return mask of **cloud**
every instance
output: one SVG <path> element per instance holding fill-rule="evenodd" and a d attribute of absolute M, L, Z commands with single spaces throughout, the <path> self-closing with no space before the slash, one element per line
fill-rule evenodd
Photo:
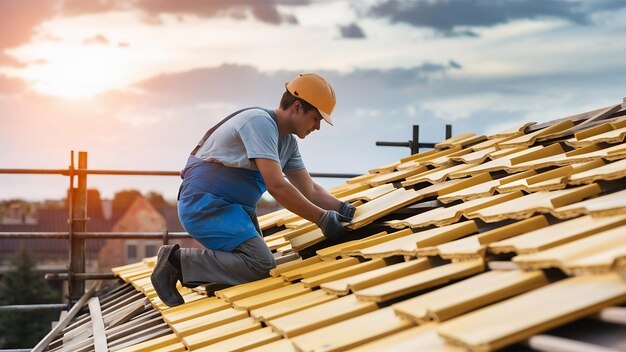
<path fill-rule="evenodd" d="M 342 38 L 357 39 L 361 39 L 366 37 L 362 29 L 357 24 L 353 23 L 348 25 L 339 27 Z"/>
<path fill-rule="evenodd" d="M 84 44 L 82 45 L 107 45 L 110 43 L 108 39 L 104 36 L 101 34 L 99 34 L 93 37 L 84 39 L 82 43 Z"/>
<path fill-rule="evenodd" d="M 41 0 L 34 3 L 27 1 L 0 1 L 0 23 L 2 23 L 2 30 L 0 30 L 0 50 L 8 48 L 16 47 L 29 41 L 38 25 L 54 15 L 55 2 L 52 0 Z"/>
<path fill-rule="evenodd" d="M 261 105 L 266 104 L 275 105 L 284 91 L 284 83 L 301 72 L 293 71 L 262 72 L 252 66 L 225 64 L 217 67 L 198 69 L 189 71 L 162 75 L 137 83 L 134 87 L 140 91 L 141 99 L 137 99 L 136 93 L 127 96 L 128 102 L 134 104 L 140 103 L 157 108 L 174 104 L 200 104 L 208 101 L 238 104 L 247 100 L 249 104 Z M 346 94 L 340 98 L 342 104 L 357 106 L 372 101 L 378 100 L 382 93 L 378 89 L 393 90 L 405 90 L 410 91 L 429 81 L 431 77 L 445 75 L 448 71 L 461 69 L 461 65 L 451 59 L 449 62 L 440 64 L 427 62 L 414 67 L 383 70 L 377 69 L 360 69 L 346 74 L 335 71 L 316 71 L 330 81 L 338 92 L 359 92 L 359 94 Z"/>
<path fill-rule="evenodd" d="M 278 10 L 278 5 L 287 5 L 291 6 L 308 5 L 310 1 L 306 0 L 287 1 L 285 0 L 266 0 L 262 1 L 254 0 L 209 1 L 199 1 L 185 0 L 181 1 L 151 0 L 137 0 L 135 6 L 152 17 L 156 17 L 162 14 L 189 15 L 195 15 L 201 17 L 215 17 L 219 15 L 225 14 L 238 19 L 243 18 L 241 11 L 244 10 L 251 11 L 252 15 L 258 20 L 269 24 L 296 23 L 297 21 L 295 17 L 291 15 L 281 14 Z"/>
<path fill-rule="evenodd" d="M 529 0 L 462 0 L 412 1 L 387 0 L 371 8 L 369 15 L 375 17 L 387 18 L 394 23 L 406 23 L 418 27 L 426 27 L 448 36 L 477 36 L 473 31 L 462 30 L 458 27 L 486 27 L 501 24 L 520 19 L 533 19 L 541 17 L 551 17 L 563 19 L 574 23 L 585 24 L 589 22 L 588 6 L 579 1 L 563 0 L 545 0 L 541 1 Z M 618 3 L 614 1 L 601 1 L 596 9 L 609 9 L 619 7 Z"/>

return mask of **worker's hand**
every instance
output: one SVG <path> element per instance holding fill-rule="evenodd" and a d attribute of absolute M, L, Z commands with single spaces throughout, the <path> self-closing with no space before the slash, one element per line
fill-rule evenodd
<path fill-rule="evenodd" d="M 351 220 L 335 211 L 331 210 L 326 210 L 320 218 L 316 223 L 321 230 L 325 237 L 334 241 L 339 240 L 347 231 L 341 224 L 340 222 L 348 222 Z"/>
<path fill-rule="evenodd" d="M 348 202 L 341 202 L 338 212 L 341 215 L 349 219 L 348 221 L 352 220 L 355 213 L 356 209 L 353 205 Z"/>

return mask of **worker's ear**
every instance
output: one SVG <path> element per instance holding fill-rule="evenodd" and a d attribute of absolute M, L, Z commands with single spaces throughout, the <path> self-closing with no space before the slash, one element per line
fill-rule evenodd
<path fill-rule="evenodd" d="M 296 114 L 300 112 L 303 108 L 302 102 L 299 100 L 295 100 L 297 101 L 294 101 L 293 105 L 292 105 L 294 109 L 294 114 Z"/>

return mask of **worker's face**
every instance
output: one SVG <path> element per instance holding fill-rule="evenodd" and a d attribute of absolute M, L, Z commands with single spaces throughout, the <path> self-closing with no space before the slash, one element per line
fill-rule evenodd
<path fill-rule="evenodd" d="M 296 101 L 294 104 L 296 115 L 296 133 L 299 138 L 303 139 L 310 133 L 320 129 L 320 124 L 323 119 L 317 109 L 312 109 L 307 112 L 305 112 L 300 103 Z"/>

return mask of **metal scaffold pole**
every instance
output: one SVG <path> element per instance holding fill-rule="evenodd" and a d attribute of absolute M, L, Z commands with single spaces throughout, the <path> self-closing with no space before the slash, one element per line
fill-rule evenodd
<path fill-rule="evenodd" d="M 85 281 L 71 276 L 73 273 L 85 273 L 85 239 L 74 235 L 75 232 L 86 232 L 87 212 L 87 174 L 83 171 L 87 169 L 87 152 L 78 152 L 78 159 L 77 188 L 72 187 L 70 191 L 70 234 L 69 238 L 70 242 L 70 260 L 68 273 L 69 277 L 68 285 L 69 287 L 69 298 L 70 304 L 77 302 L 84 293 L 85 289 Z M 70 170 L 73 171 L 73 166 Z"/>

